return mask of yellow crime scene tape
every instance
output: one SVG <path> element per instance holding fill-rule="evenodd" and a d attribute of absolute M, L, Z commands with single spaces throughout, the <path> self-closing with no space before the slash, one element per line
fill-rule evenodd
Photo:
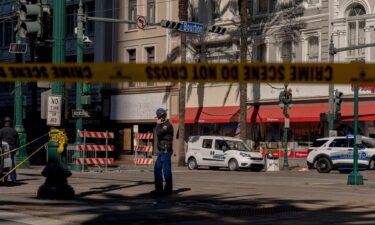
<path fill-rule="evenodd" d="M 320 63 L 316 64 L 302 63 L 289 64 L 285 63 L 263 63 L 223 64 L 132 64 L 110 63 L 86 63 L 82 64 L 0 64 L 0 82 L 25 81 L 44 81 L 67 82 L 88 81 L 102 83 L 133 82 L 198 82 L 202 83 L 221 82 L 246 83 L 261 83 L 265 82 L 278 83 L 375 83 L 375 64 L 338 64 Z"/>

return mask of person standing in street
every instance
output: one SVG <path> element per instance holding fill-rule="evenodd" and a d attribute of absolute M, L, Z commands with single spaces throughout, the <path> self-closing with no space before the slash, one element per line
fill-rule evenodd
<path fill-rule="evenodd" d="M 157 145 L 159 153 L 154 167 L 155 190 L 150 193 L 157 196 L 163 196 L 172 194 L 173 189 L 172 178 L 172 171 L 171 158 L 173 151 L 172 147 L 172 143 L 174 135 L 174 131 L 173 127 L 171 123 L 167 118 L 167 110 L 162 108 L 158 108 L 156 112 L 157 123 L 156 128 L 157 141 Z M 163 190 L 163 176 L 164 174 L 165 185 Z"/>
<path fill-rule="evenodd" d="M 4 127 L 0 129 L 0 140 L 7 142 L 11 151 L 14 149 L 19 147 L 19 137 L 18 133 L 12 126 L 12 119 L 9 117 L 5 117 L 3 121 L 4 123 Z M 15 156 L 16 152 L 11 152 L 11 159 L 12 163 L 11 168 L 12 170 L 15 166 Z M 16 172 L 15 170 L 10 174 L 10 178 L 12 182 L 16 182 Z"/>

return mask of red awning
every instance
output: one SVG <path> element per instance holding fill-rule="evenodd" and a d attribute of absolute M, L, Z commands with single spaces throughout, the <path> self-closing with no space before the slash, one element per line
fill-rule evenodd
<path fill-rule="evenodd" d="M 239 106 L 227 106 L 225 107 L 206 107 L 186 108 L 185 111 L 185 123 L 222 123 L 237 122 L 238 120 Z M 173 124 L 174 123 L 178 123 L 179 121 L 179 114 L 172 119 Z"/>
<path fill-rule="evenodd" d="M 324 104 L 322 103 L 320 104 L 298 104 L 293 105 L 289 110 L 290 118 L 290 122 L 320 122 L 320 113 L 324 112 L 328 112 L 328 103 Z M 247 114 L 247 121 L 250 122 L 284 122 L 284 117 L 282 108 L 278 106 L 255 106 L 248 109 Z M 359 120 L 363 121 L 370 120 L 375 120 L 375 102 L 363 102 L 359 104 Z M 349 121 L 353 120 L 354 111 L 354 107 L 353 103 L 342 104 L 341 110 L 342 116 L 343 121 Z"/>

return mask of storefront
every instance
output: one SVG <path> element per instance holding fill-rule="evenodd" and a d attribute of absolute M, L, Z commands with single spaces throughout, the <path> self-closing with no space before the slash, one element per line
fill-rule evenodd
<path fill-rule="evenodd" d="M 173 107 L 170 107 L 171 97 L 170 93 L 164 92 L 155 92 L 151 93 L 133 93 L 115 94 L 110 96 L 110 120 L 119 132 L 122 151 L 127 154 L 133 154 L 135 140 L 134 135 L 136 133 L 147 134 L 151 134 L 155 137 L 154 133 L 155 127 L 155 113 L 158 108 L 164 108 L 168 110 L 169 116 L 174 113 Z M 137 141 L 138 144 L 142 145 L 155 146 L 156 143 L 154 138 L 151 140 Z"/>
<path fill-rule="evenodd" d="M 228 106 L 226 107 L 215 107 L 187 108 L 185 112 L 185 119 L 187 136 L 198 135 L 221 135 L 226 136 L 239 137 L 239 106 Z M 313 104 L 295 104 L 289 109 L 290 117 L 289 142 L 293 142 L 297 148 L 310 145 L 315 139 L 327 136 L 328 126 L 328 121 L 323 118 L 321 113 L 328 112 L 328 103 L 315 103 Z M 283 135 L 284 121 L 283 109 L 277 105 L 259 105 L 261 106 L 249 107 L 247 111 L 247 120 L 248 138 L 256 143 L 263 142 L 268 142 L 281 143 Z M 366 136 L 375 137 L 375 101 L 364 101 L 359 104 L 359 133 Z M 341 121 L 335 121 L 335 128 L 339 135 L 345 135 L 353 133 L 354 106 L 352 102 L 348 102 L 342 105 L 341 114 Z M 173 123 L 178 123 L 178 115 L 172 119 Z"/>

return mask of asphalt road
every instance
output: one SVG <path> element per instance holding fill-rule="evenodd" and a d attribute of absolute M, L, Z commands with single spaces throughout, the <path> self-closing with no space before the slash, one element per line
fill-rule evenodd
<path fill-rule="evenodd" d="M 27 170 L 19 170 L 19 183 L 12 186 L 0 186 L 0 224 L 101 224 L 216 224 L 319 224 L 375 224 L 375 171 L 367 171 L 361 172 L 365 179 L 365 186 L 350 186 L 346 184 L 348 175 L 335 172 L 328 174 L 319 174 L 315 171 L 300 172 L 296 170 L 285 172 L 257 172 L 241 171 L 233 172 L 222 170 L 200 170 L 190 171 L 184 168 L 174 168 L 174 185 L 175 192 L 172 196 L 164 198 L 155 198 L 148 194 L 153 188 L 153 172 L 149 169 L 129 169 L 104 173 L 84 173 L 74 172 L 69 181 L 76 191 L 76 199 L 67 201 L 47 200 L 36 199 L 37 188 L 45 181 L 40 174 L 42 168 L 35 168 Z"/>

